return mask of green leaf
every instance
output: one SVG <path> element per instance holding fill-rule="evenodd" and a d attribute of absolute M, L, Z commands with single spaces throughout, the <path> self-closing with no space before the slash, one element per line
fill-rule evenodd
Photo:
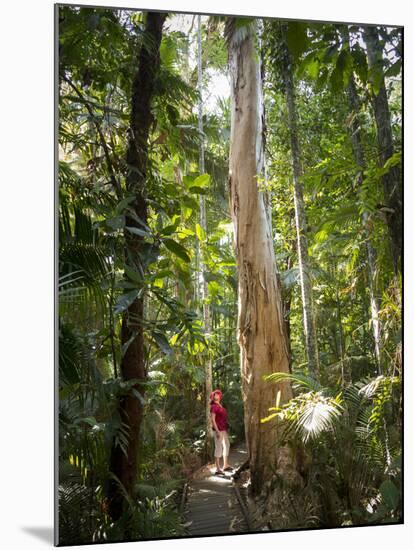
<path fill-rule="evenodd" d="M 167 67 L 170 72 L 173 68 L 176 61 L 177 55 L 177 51 L 176 44 L 172 36 L 164 35 L 161 42 L 160 49 L 160 56 L 163 67 Z"/>
<path fill-rule="evenodd" d="M 267 375 L 263 375 L 263 380 L 278 383 L 286 381 L 291 381 L 295 383 L 296 387 L 300 387 L 314 391 L 321 391 L 322 387 L 320 383 L 312 377 L 297 373 L 292 373 L 277 372 Z"/>
<path fill-rule="evenodd" d="M 350 77 L 352 72 L 353 64 L 353 59 L 348 50 L 342 49 L 338 56 L 336 65 L 342 77 L 343 82 L 343 86 L 347 86 Z"/>
<path fill-rule="evenodd" d="M 197 186 L 192 186 L 191 188 L 190 186 L 189 192 L 193 193 L 194 194 L 199 194 L 203 195 L 207 194 L 208 191 L 205 188 Z"/>
<path fill-rule="evenodd" d="M 370 80 L 373 92 L 375 96 L 377 96 L 381 87 L 383 84 L 383 71 L 381 66 L 377 65 L 374 65 L 368 68 L 368 76 Z"/>
<path fill-rule="evenodd" d="M 353 60 L 353 67 L 355 72 L 363 83 L 367 82 L 368 68 L 366 53 L 361 48 L 358 44 L 355 44 L 352 49 L 351 53 Z"/>
<path fill-rule="evenodd" d="M 132 342 L 134 341 L 137 336 L 137 332 L 134 332 L 127 342 L 125 342 L 122 346 L 121 354 L 124 356 Z"/>
<path fill-rule="evenodd" d="M 194 178 L 190 176 L 186 175 L 184 176 L 183 177 L 183 182 L 186 188 L 187 189 L 189 189 L 193 184 L 194 186 Z"/>
<path fill-rule="evenodd" d="M 379 489 L 385 503 L 387 507 L 391 510 L 397 509 L 399 502 L 400 498 L 400 494 L 398 489 L 394 483 L 390 480 L 385 480 L 381 485 Z"/>
<path fill-rule="evenodd" d="M 189 236 L 191 237 L 195 236 L 195 232 L 187 228 L 183 228 L 178 231 L 178 235 L 180 238 L 184 238 Z"/>
<path fill-rule="evenodd" d="M 328 47 L 325 51 L 322 60 L 323 62 L 328 63 L 332 62 L 333 59 L 338 55 L 338 51 L 337 44 L 333 44 Z"/>
<path fill-rule="evenodd" d="M 133 269 L 127 265 L 124 266 L 124 267 L 126 275 L 133 281 L 139 284 L 142 284 L 142 274 L 141 274 Z"/>
<path fill-rule="evenodd" d="M 196 187 L 205 188 L 209 186 L 210 184 L 210 175 L 208 174 L 203 174 L 195 178 L 195 179 L 191 186 L 191 187 L 196 186 Z"/>
<path fill-rule="evenodd" d="M 341 406 L 332 400 L 328 401 L 327 399 L 316 402 L 310 401 L 306 403 L 298 419 L 296 429 L 302 436 L 304 442 L 306 443 L 310 438 L 319 436 L 322 432 L 333 428 L 335 420 L 341 413 Z"/>
<path fill-rule="evenodd" d="M 331 88 L 333 92 L 338 92 L 342 89 L 343 85 L 343 72 L 340 67 L 339 68 L 337 64 L 332 71 L 330 77 L 330 82 Z"/>
<path fill-rule="evenodd" d="M 304 73 L 308 71 L 309 65 L 310 65 L 315 62 L 316 57 L 315 56 L 313 52 L 311 52 L 304 57 L 298 65 L 296 71 L 296 75 L 298 79 L 301 79 Z"/>
<path fill-rule="evenodd" d="M 196 234 L 199 240 L 203 242 L 206 240 L 206 235 L 204 230 L 197 222 L 196 227 Z"/>
<path fill-rule="evenodd" d="M 128 205 L 135 199 L 135 196 L 128 196 L 121 200 L 116 207 L 116 210 L 117 214 L 121 214 L 123 210 L 125 210 Z"/>
<path fill-rule="evenodd" d="M 177 222 L 164 227 L 164 228 L 161 229 L 160 234 L 163 235 L 170 235 L 174 233 L 176 231 L 179 224 L 179 220 L 177 220 Z"/>
<path fill-rule="evenodd" d="M 192 260 L 188 254 L 187 250 L 179 243 L 178 243 L 172 239 L 167 238 L 162 240 L 167 249 L 174 253 L 177 256 L 186 262 L 188 263 Z"/>
<path fill-rule="evenodd" d="M 154 272 L 154 274 L 149 278 L 152 280 L 161 279 L 174 276 L 174 273 L 169 269 L 161 269 L 161 270 Z"/>
<path fill-rule="evenodd" d="M 125 228 L 130 232 L 136 235 L 143 237 L 151 237 L 151 234 L 144 230 L 136 227 L 129 227 L 129 226 Z"/>
<path fill-rule="evenodd" d="M 268 416 L 260 419 L 260 422 L 263 423 L 268 422 L 274 418 L 278 416 L 279 413 L 273 413 Z"/>
<path fill-rule="evenodd" d="M 319 59 L 315 58 L 311 63 L 309 63 L 306 70 L 311 79 L 315 80 L 318 77 L 320 64 Z"/>
<path fill-rule="evenodd" d="M 131 388 L 132 393 L 136 396 L 143 406 L 144 404 L 145 406 L 145 400 L 141 393 L 135 388 Z"/>
<path fill-rule="evenodd" d="M 114 311 L 117 315 L 118 314 L 126 310 L 134 301 L 138 296 L 140 292 L 140 290 L 139 289 L 135 289 L 118 297 L 117 301 L 114 307 Z"/>
<path fill-rule="evenodd" d="M 151 331 L 151 335 L 157 344 L 159 348 L 164 354 L 168 355 L 172 355 L 173 351 L 166 337 L 162 332 L 153 330 L 155 331 Z"/>
<path fill-rule="evenodd" d="M 289 21 L 288 25 L 287 36 L 287 41 L 289 49 L 294 58 L 297 58 L 306 50 L 308 42 L 307 33 L 307 25 L 302 22 Z"/>
<path fill-rule="evenodd" d="M 123 228 L 125 224 L 125 217 L 124 215 L 120 215 L 115 217 L 106 219 L 105 221 L 106 225 L 110 227 L 111 229 L 116 230 Z"/>
<path fill-rule="evenodd" d="M 185 206 L 186 206 L 192 209 L 193 210 L 198 210 L 199 206 L 199 202 L 196 198 L 191 196 L 192 195 L 184 195 L 182 198 L 182 207 Z"/>
<path fill-rule="evenodd" d="M 398 59 L 395 63 L 388 68 L 384 74 L 385 77 L 390 77 L 399 75 L 401 69 L 402 61 L 401 59 Z"/>
<path fill-rule="evenodd" d="M 192 214 L 193 210 L 192 208 L 185 206 L 183 206 L 182 209 L 183 215 L 185 220 L 188 220 Z"/>
<path fill-rule="evenodd" d="M 396 151 L 392 156 L 388 158 L 383 167 L 385 171 L 384 173 L 388 172 L 391 167 L 398 165 L 401 161 L 401 151 Z"/>
<path fill-rule="evenodd" d="M 319 74 L 318 78 L 316 82 L 316 90 L 319 91 L 323 89 L 324 88 L 327 81 L 329 75 L 329 71 L 326 67 L 322 67 Z"/>
<path fill-rule="evenodd" d="M 218 295 L 219 295 L 221 289 L 221 285 L 219 285 L 217 281 L 210 281 L 208 284 L 209 293 L 214 297 Z"/>

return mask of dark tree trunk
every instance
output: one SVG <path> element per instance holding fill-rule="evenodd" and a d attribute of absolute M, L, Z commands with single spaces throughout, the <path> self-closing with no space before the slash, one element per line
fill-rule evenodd
<path fill-rule="evenodd" d="M 127 192 L 135 197 L 126 216 L 126 226 L 143 230 L 139 221 L 146 223 L 147 217 L 146 192 L 146 184 L 148 165 L 148 138 L 153 118 L 151 114 L 151 104 L 155 89 L 155 83 L 160 64 L 159 50 L 162 36 L 162 28 L 167 14 L 149 12 L 147 16 L 147 20 L 138 61 L 138 67 L 133 81 L 129 139 L 126 158 L 128 169 L 126 180 Z M 132 387 L 140 394 L 141 398 L 131 391 L 120 399 L 118 407 L 120 418 L 129 432 L 126 455 L 115 439 L 112 444 L 110 459 L 110 472 L 118 478 L 128 495 L 132 495 L 134 484 L 137 478 L 139 437 L 143 414 L 143 406 L 145 386 L 137 383 Z M 147 376 L 145 361 L 143 326 L 142 322 L 144 310 L 144 295 L 141 293 L 123 314 L 121 336 L 122 345 L 129 344 L 122 358 L 120 367 L 122 379 L 126 381 L 133 379 L 145 380 Z M 142 252 L 143 237 L 125 229 L 125 264 L 139 274 L 143 272 Z M 113 520 L 119 519 L 123 511 L 125 500 L 117 480 L 110 478 L 106 493 L 107 511 Z"/>
<path fill-rule="evenodd" d="M 378 372 L 381 375 L 380 323 L 378 315 L 379 307 L 375 286 L 375 273 L 376 251 L 372 243 L 371 230 L 371 220 L 368 212 L 364 211 L 362 216 L 363 220 L 363 227 L 367 260 L 370 301 L 371 316 L 374 344 L 374 351 Z M 347 93 L 349 104 L 351 121 L 350 128 L 350 132 L 354 156 L 358 169 L 358 173 L 357 177 L 358 187 L 356 191 L 358 194 L 363 182 L 363 172 L 366 168 L 365 158 L 362 139 L 362 132 L 359 120 L 360 103 L 353 74 L 351 74 L 347 88 Z M 350 48 L 349 31 L 347 27 L 343 25 L 341 32 L 344 42 L 348 48 Z"/>
<path fill-rule="evenodd" d="M 383 52 L 378 35 L 378 29 L 374 26 L 365 26 L 364 31 L 364 37 L 367 47 L 367 57 L 370 70 L 379 71 L 381 76 L 378 94 L 373 89 L 372 102 L 376 122 L 378 143 L 380 155 L 381 167 L 392 156 L 394 152 L 390 113 L 383 71 Z M 393 263 L 395 274 L 401 269 L 402 239 L 402 177 L 400 167 L 397 165 L 390 168 L 388 172 L 382 176 L 386 204 L 390 211 L 387 214 L 389 232 L 392 244 Z"/>
<path fill-rule="evenodd" d="M 203 96 L 202 92 L 203 84 L 202 51 L 202 38 L 201 15 L 198 15 L 198 90 L 200 95 L 198 105 L 198 127 L 200 136 L 199 155 L 199 174 L 205 174 L 205 146 L 203 134 Z M 212 426 L 210 411 L 210 395 L 213 389 L 212 385 L 213 373 L 213 363 L 211 354 L 209 354 L 204 365 L 205 377 L 205 393 L 204 397 L 205 405 L 206 422 L 205 459 L 209 462 L 213 456 L 213 442 L 210 433 Z M 200 241 L 198 248 L 200 270 L 201 272 L 201 294 L 200 298 L 205 333 L 209 339 L 212 333 L 212 321 L 210 307 L 208 299 L 208 282 L 206 276 L 207 271 L 206 264 L 205 252 Z M 207 236 L 207 224 L 206 205 L 204 196 L 200 194 L 200 225 Z"/>
<path fill-rule="evenodd" d="M 289 355 L 289 372 L 292 373 L 292 360 L 291 337 L 291 328 L 290 319 L 291 311 L 292 293 L 293 292 L 289 291 L 289 295 L 283 302 L 284 315 L 285 325 L 286 337 L 287 347 Z"/>
<path fill-rule="evenodd" d="M 295 91 L 295 86 L 293 78 L 293 61 L 286 40 L 287 27 L 284 23 L 282 27 L 283 34 L 282 43 L 284 48 L 282 64 L 282 70 L 288 113 L 293 170 L 295 215 L 297 235 L 297 247 L 303 309 L 303 321 L 309 373 L 317 379 L 319 378 L 319 359 L 314 310 L 312 295 L 312 282 L 307 241 L 307 228 L 303 190 L 303 170 L 301 160 L 301 152 L 299 138 Z"/>

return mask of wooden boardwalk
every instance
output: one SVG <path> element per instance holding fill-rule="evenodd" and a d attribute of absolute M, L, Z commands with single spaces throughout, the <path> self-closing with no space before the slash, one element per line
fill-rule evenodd
<path fill-rule="evenodd" d="M 220 535 L 218 534 L 248 532 L 248 527 L 236 494 L 231 477 L 232 472 L 228 472 L 225 476 L 214 476 L 215 465 L 210 464 L 204 476 L 200 479 L 195 479 L 190 482 L 187 492 L 187 497 L 184 510 L 186 521 L 187 536 Z M 229 464 L 235 469 L 245 462 L 247 455 L 244 443 L 230 449 Z"/>

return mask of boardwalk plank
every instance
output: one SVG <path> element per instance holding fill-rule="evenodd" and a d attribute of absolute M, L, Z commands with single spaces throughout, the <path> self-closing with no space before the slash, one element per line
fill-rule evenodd
<path fill-rule="evenodd" d="M 184 512 L 186 520 L 192 523 L 187 527 L 188 535 L 195 536 L 229 533 L 247 532 L 247 526 L 233 488 L 230 474 L 224 478 L 212 475 L 211 476 L 191 481 L 188 490 L 187 500 Z M 246 453 L 243 445 L 230 450 L 229 462 L 235 469 L 246 460 Z"/>

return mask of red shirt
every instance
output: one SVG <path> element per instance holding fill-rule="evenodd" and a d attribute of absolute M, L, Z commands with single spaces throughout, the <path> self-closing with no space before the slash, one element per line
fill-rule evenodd
<path fill-rule="evenodd" d="M 220 431 L 224 431 L 228 429 L 227 414 L 227 410 L 223 407 L 215 403 L 213 403 L 210 408 L 210 413 L 215 413 L 215 418 L 216 424 L 219 430 Z M 214 430 L 214 425 L 213 428 Z"/>

